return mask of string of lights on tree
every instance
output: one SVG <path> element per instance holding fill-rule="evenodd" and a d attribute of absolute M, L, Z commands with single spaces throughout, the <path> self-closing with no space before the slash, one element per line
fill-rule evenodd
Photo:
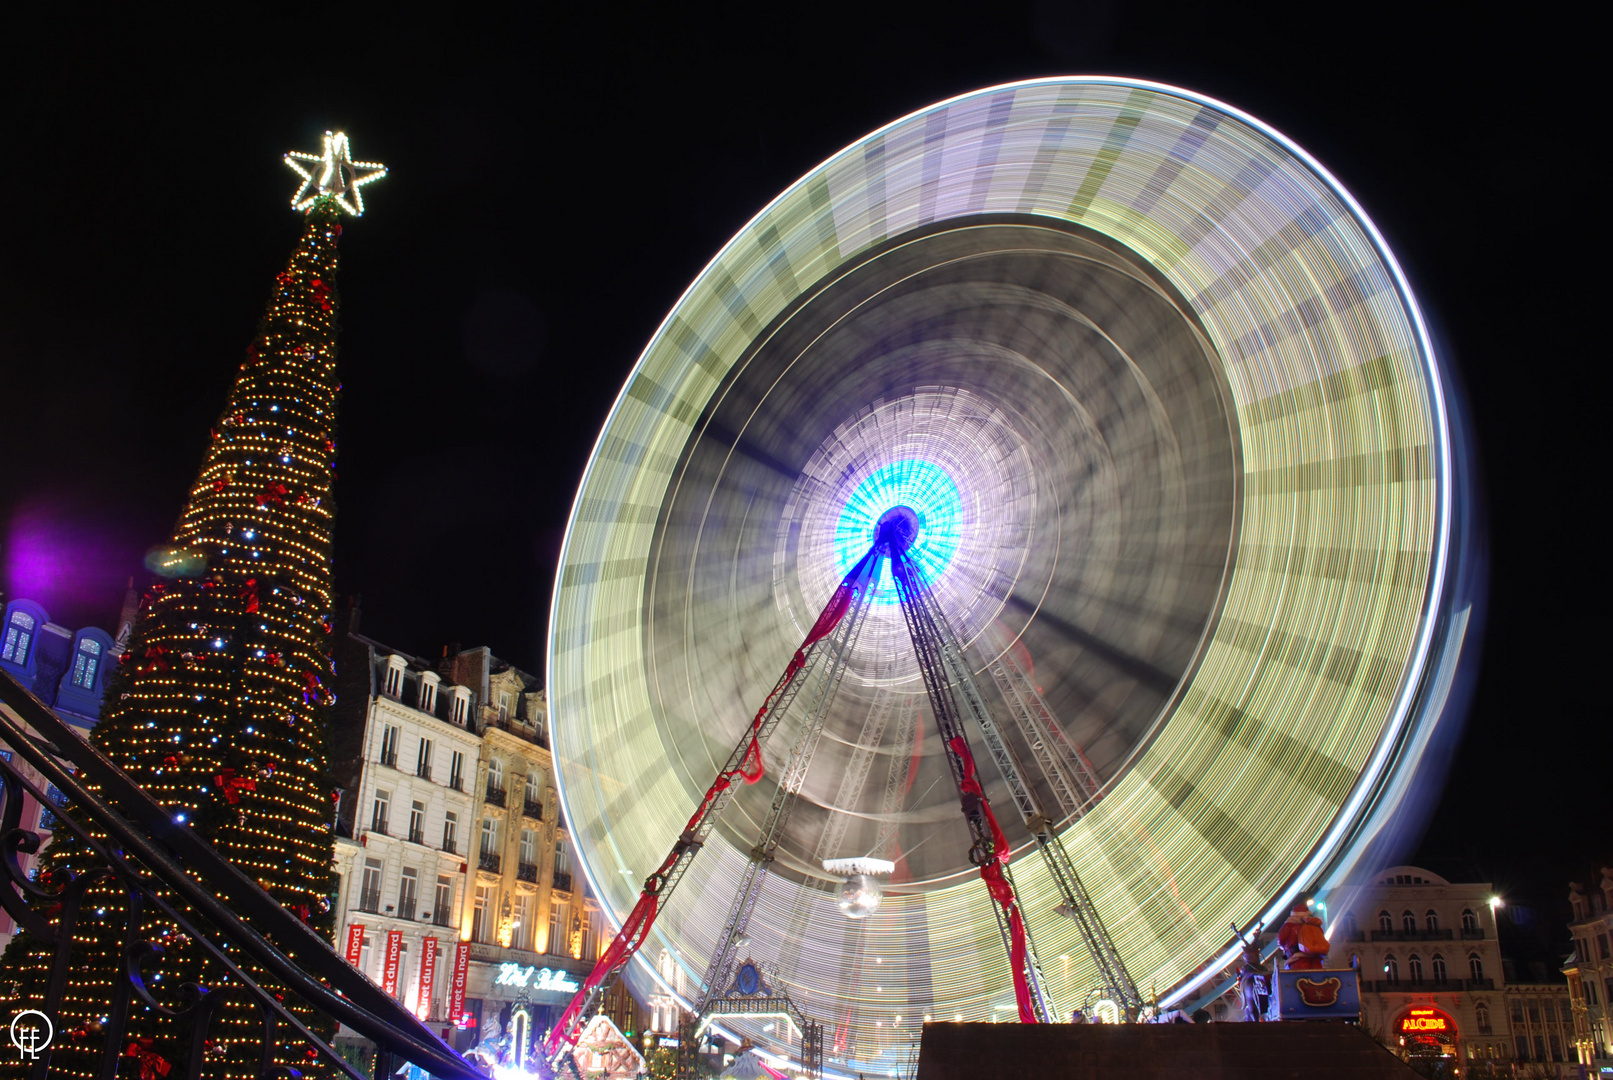
<path fill-rule="evenodd" d="M 331 557 L 336 465 L 338 258 L 342 214 L 362 214 L 362 187 L 386 174 L 379 164 L 352 161 L 346 135 L 327 132 L 322 154 L 288 153 L 285 162 L 303 178 L 291 205 L 305 216 L 303 233 L 275 283 L 259 333 L 250 345 L 170 541 L 147 557 L 157 581 L 143 595 L 131 637 L 91 738 L 95 744 L 183 823 L 328 939 L 333 930 L 333 785 L 327 770 L 325 727 L 333 698 Z M 52 1064 L 61 1076 L 92 1076 L 100 1050 L 98 1033 L 121 970 L 123 918 L 115 892 L 103 889 L 74 948 L 83 953 L 61 1010 L 65 1041 Z M 255 1076 L 259 1020 L 255 1007 L 233 997 L 214 1022 L 209 1076 Z M 126 1052 L 145 1074 L 178 1064 L 190 1031 L 136 1009 Z M 169 928 L 153 923 L 144 930 L 165 948 L 149 983 L 160 998 L 164 986 L 217 982 L 196 948 Z M 41 860 L 46 886 L 91 865 L 83 846 L 63 833 Z M 20 940 L 16 980 L 23 995 L 46 978 L 48 954 Z M 293 999 L 287 1003 L 313 1031 L 328 1039 L 334 1023 Z M 280 1049 L 281 1064 L 307 1069 L 313 1048 L 287 1046 Z M 242 957 L 242 965 L 269 990 L 275 986 Z"/>

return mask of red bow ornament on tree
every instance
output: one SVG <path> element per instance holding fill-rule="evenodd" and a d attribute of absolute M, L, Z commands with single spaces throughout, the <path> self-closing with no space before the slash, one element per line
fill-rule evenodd
<path fill-rule="evenodd" d="M 215 783 L 228 804 L 239 805 L 241 791 L 256 791 L 256 779 L 240 776 L 234 767 L 224 767 L 215 777 Z"/>
<path fill-rule="evenodd" d="M 289 489 L 282 483 L 278 481 L 272 481 L 257 495 L 256 500 L 259 507 L 264 507 L 272 503 L 280 505 L 284 504 L 289 493 Z"/>
<path fill-rule="evenodd" d="M 153 1050 L 154 1040 L 147 1036 L 129 1042 L 124 1055 L 136 1059 L 139 1064 L 139 1080 L 157 1080 L 168 1075 L 172 1067 L 171 1063 Z"/>

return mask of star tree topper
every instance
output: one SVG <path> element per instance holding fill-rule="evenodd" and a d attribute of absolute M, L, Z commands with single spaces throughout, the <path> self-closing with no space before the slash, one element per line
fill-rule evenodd
<path fill-rule="evenodd" d="M 363 212 L 362 187 L 384 177 L 387 172 L 386 166 L 373 162 L 356 162 L 351 159 L 348 136 L 341 132 L 325 132 L 323 155 L 300 152 L 288 152 L 284 158 L 285 163 L 302 177 L 303 181 L 291 200 L 292 208 L 303 212 L 322 197 L 331 196 L 343 210 L 355 216 L 361 216 Z"/>

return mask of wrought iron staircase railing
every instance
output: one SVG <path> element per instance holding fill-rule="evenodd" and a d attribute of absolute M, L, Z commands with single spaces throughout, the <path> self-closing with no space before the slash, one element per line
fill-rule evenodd
<path fill-rule="evenodd" d="M 344 961 L 323 938 L 224 859 L 10 676 L 0 671 L 0 740 L 45 780 L 36 783 L 13 761 L 0 756 L 0 903 L 18 926 L 54 952 L 42 1008 L 54 1020 L 68 983 L 70 954 L 83 903 L 92 884 L 114 882 L 128 896 L 123 969 L 99 1036 L 103 1046 L 97 1074 L 108 1080 L 117 1074 L 129 1012 L 136 1001 L 192 1026 L 187 1077 L 199 1076 L 212 1021 L 226 997 L 236 994 L 255 1005 L 261 1022 L 258 1074 L 266 1080 L 297 1075 L 272 1065 L 276 1052 L 313 1046 L 323 1064 L 354 1080 L 363 1076 L 303 1024 L 277 996 L 257 985 L 230 956 L 246 956 L 312 1007 L 371 1040 L 377 1048 L 374 1076 L 390 1076 L 406 1062 L 451 1080 L 486 1080 L 485 1076 L 452 1050 L 402 1005 Z M 100 843 L 72 815 L 60 814 L 58 826 L 81 838 L 101 865 L 53 889 L 42 888 L 22 872 L 19 856 L 39 852 L 40 835 L 20 827 L 24 791 L 44 804 L 50 784 L 108 839 Z M 140 938 L 141 919 L 150 912 L 173 924 L 228 976 L 225 984 L 195 988 L 185 1008 L 176 1012 L 155 999 L 146 986 L 146 969 L 161 961 L 162 946 Z M 163 897 L 166 891 L 217 930 L 204 934 Z M 50 1055 L 60 1040 L 33 1059 L 30 1077 L 45 1080 L 51 1073 Z M 99 788 L 101 796 L 89 792 L 85 780 Z"/>

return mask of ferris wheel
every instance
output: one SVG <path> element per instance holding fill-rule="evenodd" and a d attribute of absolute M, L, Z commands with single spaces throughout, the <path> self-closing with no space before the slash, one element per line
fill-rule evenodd
<path fill-rule="evenodd" d="M 826 1073 L 884 1075 L 902 1065 L 925 1019 L 1055 1019 L 1098 1000 L 1123 1017 L 1151 998 L 1180 1001 L 1239 944 L 1230 927 L 1247 927 L 1350 868 L 1392 806 L 1440 712 L 1465 625 L 1454 594 L 1453 459 L 1441 371 L 1407 281 L 1364 211 L 1319 164 L 1271 128 L 1229 106 L 1174 87 L 1110 78 L 1056 78 L 992 87 L 906 116 L 838 153 L 779 195 L 723 248 L 676 303 L 634 368 L 600 435 L 571 512 L 550 618 L 549 701 L 564 808 L 590 889 L 632 942 L 605 967 L 704 1016 L 719 1002 L 773 995 L 788 1008 L 721 1011 L 723 1026 L 786 1058 L 820 1055 Z M 990 813 L 971 815 L 965 772 Z"/>

